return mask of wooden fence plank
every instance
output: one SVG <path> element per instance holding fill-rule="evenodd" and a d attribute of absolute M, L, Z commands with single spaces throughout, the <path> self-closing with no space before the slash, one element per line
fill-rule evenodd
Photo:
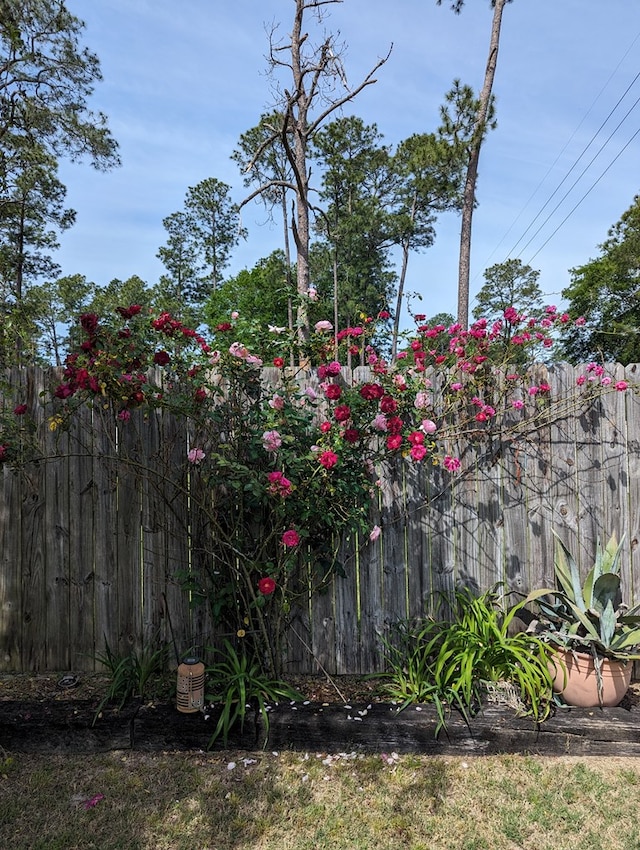
<path fill-rule="evenodd" d="M 309 669 L 314 672 L 318 672 L 318 668 L 322 671 L 333 675 L 337 672 L 336 649 L 336 636 L 335 632 L 336 620 L 334 601 L 335 584 L 344 580 L 340 577 L 336 577 L 320 592 L 313 595 L 311 599 L 311 620 L 308 626 L 312 651 L 312 665 Z M 298 624 L 294 622 L 294 627 L 299 628 Z"/>
<path fill-rule="evenodd" d="M 625 393 L 627 433 L 626 471 L 628 486 L 629 512 L 627 529 L 630 550 L 629 561 L 629 576 L 622 588 L 626 602 L 640 600 L 640 395 L 634 391 Z M 624 378 L 631 384 L 637 384 L 640 378 L 640 365 L 633 364 L 625 368 Z"/>
<path fill-rule="evenodd" d="M 22 471 L 22 515 L 20 524 L 22 555 L 22 665 L 28 669 L 38 670 L 46 668 L 47 605 L 46 600 L 46 509 L 45 488 L 46 466 L 43 462 L 30 465 Z M 40 402 L 40 393 L 43 389 L 43 370 L 22 370 L 22 383 L 16 401 L 27 405 L 28 414 L 38 431 L 42 427 L 42 406 Z"/>
<path fill-rule="evenodd" d="M 94 420 L 93 409 L 86 407 L 81 409 L 71 423 L 69 434 L 69 536 L 70 540 L 69 585 L 70 669 L 80 669 L 87 664 L 93 664 L 96 648 L 96 637 L 94 633 L 95 531 L 94 521 L 96 496 L 94 474 L 95 447 L 93 426 Z"/>
<path fill-rule="evenodd" d="M 141 651 L 143 638 L 143 601 L 141 547 L 141 478 L 136 461 L 141 455 L 138 431 L 138 411 L 134 411 L 129 421 L 121 421 L 117 427 L 117 445 L 119 458 L 117 486 L 117 529 L 116 544 L 118 568 L 119 626 L 119 639 L 117 651 L 120 656 L 128 655 L 133 651 Z"/>
<path fill-rule="evenodd" d="M 42 441 L 45 470 L 44 486 L 46 509 L 45 545 L 46 549 L 46 668 L 50 670 L 67 670 L 71 668 L 70 649 L 71 645 L 70 586 L 71 545 L 69 524 L 70 504 L 69 471 L 69 437 L 67 431 L 56 417 L 59 411 L 57 405 L 50 403 L 45 407 L 44 426 L 42 432 Z M 54 387 L 60 379 L 59 370 L 49 370 L 45 380 Z M 91 669 L 86 660 L 82 669 Z"/>
<path fill-rule="evenodd" d="M 384 669 L 384 649 L 381 638 L 385 633 L 385 621 L 383 603 L 383 539 L 381 530 L 380 489 L 376 484 L 369 511 L 368 522 L 369 537 L 365 537 L 360 548 L 359 571 L 359 603 L 360 607 L 359 622 L 361 646 L 361 667 L 366 672 Z M 377 528 L 379 536 L 370 537 L 375 527 Z"/>
<path fill-rule="evenodd" d="M 611 379 L 611 392 L 602 397 L 603 417 L 599 437 L 601 475 L 602 483 L 600 492 L 601 518 L 596 533 L 604 545 L 614 531 L 618 540 L 623 540 L 621 563 L 621 582 L 625 599 L 633 583 L 631 571 L 631 545 L 629 533 L 630 520 L 629 513 L 629 489 L 628 468 L 629 446 L 626 394 L 615 389 L 617 382 L 625 380 L 625 369 L 619 364 L 608 368 L 608 375 Z"/>
<path fill-rule="evenodd" d="M 141 543 L 143 603 L 142 622 L 144 646 L 153 652 L 171 640 L 167 628 L 165 607 L 166 589 L 163 517 L 166 513 L 163 494 L 167 471 L 161 461 L 160 411 L 152 409 L 144 412 L 144 418 L 140 424 L 142 444 L 145 448 L 145 463 L 141 473 Z"/>
<path fill-rule="evenodd" d="M 0 665 L 3 670 L 14 671 L 28 668 L 22 668 L 22 585 L 23 557 L 21 541 L 22 501 L 21 486 L 22 480 L 21 475 L 7 464 L 3 464 L 0 468 Z M 20 385 L 19 369 L 6 370 L 3 376 L 5 380 L 0 387 L 0 404 L 10 417 L 15 404 L 12 386 Z"/>
<path fill-rule="evenodd" d="M 383 534 L 383 601 L 385 625 L 390 625 L 408 618 L 407 593 L 406 512 L 404 470 L 402 464 L 395 459 L 385 464 L 387 468 L 382 475 L 381 525 Z"/>
<path fill-rule="evenodd" d="M 94 410 L 93 427 L 93 437 L 97 458 L 93 471 L 95 487 L 94 522 L 95 571 L 94 594 L 94 634 L 97 653 L 103 653 L 108 648 L 117 652 L 120 645 L 120 609 L 122 602 L 119 591 L 117 541 L 118 525 L 118 467 L 116 437 L 116 425 L 110 412 L 106 413 L 98 407 Z"/>
<path fill-rule="evenodd" d="M 578 546 L 578 502 L 576 497 L 579 491 L 579 482 L 576 475 L 576 428 L 575 417 L 569 409 L 566 414 L 555 416 L 551 424 L 551 460 L 553 475 L 553 481 L 550 492 L 551 501 L 553 508 L 553 521 L 554 527 L 570 551 L 574 552 L 577 560 L 581 559 L 581 552 Z M 555 373 L 558 397 L 570 400 L 573 396 L 575 382 L 573 368 L 567 364 L 559 364 Z"/>
<path fill-rule="evenodd" d="M 176 658 L 195 653 L 202 654 L 205 636 L 195 634 L 193 624 L 192 597 L 185 587 L 185 583 L 192 567 L 190 556 L 189 517 L 186 483 L 185 479 L 176 476 L 176 470 L 184 468 L 188 445 L 187 432 L 184 423 L 163 412 L 159 423 L 160 433 L 160 465 L 173 472 L 165 480 L 162 496 L 165 512 L 163 517 L 164 537 L 164 572 L 166 600 L 166 619 Z"/>

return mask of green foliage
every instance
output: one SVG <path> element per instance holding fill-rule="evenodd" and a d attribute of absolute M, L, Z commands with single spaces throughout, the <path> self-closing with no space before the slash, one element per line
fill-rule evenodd
<path fill-rule="evenodd" d="M 0 147 L 0 184 L 3 188 L 0 198 L 0 307 L 5 315 L 3 336 L 8 336 L 6 352 L 0 351 L 0 362 L 22 364 L 37 362 L 38 334 L 38 321 L 47 316 L 46 303 L 35 297 L 29 298 L 30 289 L 40 278 L 57 275 L 59 270 L 50 253 L 58 247 L 58 233 L 73 225 L 75 212 L 64 208 L 66 189 L 57 177 L 57 160 L 34 140 L 6 135 Z"/>
<path fill-rule="evenodd" d="M 117 146 L 108 129 L 105 115 L 91 112 L 87 105 L 95 83 L 101 80 L 100 62 L 95 54 L 79 43 L 85 24 L 68 11 L 64 3 L 59 0 L 2 0 L 0 11 L 2 26 L 0 30 L 0 137 L 5 145 L 7 136 L 30 138 L 55 157 L 68 153 L 74 160 L 88 154 L 96 168 L 108 168 L 118 164 Z"/>
<path fill-rule="evenodd" d="M 276 702 L 280 699 L 301 700 L 302 696 L 285 683 L 267 676 L 258 661 L 243 651 L 238 653 L 228 640 L 224 640 L 224 649 L 214 651 L 221 659 L 207 668 L 208 686 L 207 700 L 220 707 L 220 715 L 209 743 L 210 747 L 221 736 L 226 746 L 229 734 L 238 721 L 242 731 L 248 710 L 260 712 L 265 730 L 265 745 L 268 738 L 269 723 L 268 704 Z"/>
<path fill-rule="evenodd" d="M 58 247 L 58 233 L 74 224 L 75 212 L 64 207 L 66 188 L 58 178 L 58 160 L 66 154 L 75 160 L 87 155 L 97 168 L 108 168 L 118 164 L 117 145 L 109 133 L 105 115 L 92 113 L 87 106 L 94 84 L 101 79 L 99 62 L 96 56 L 79 43 L 85 25 L 67 10 L 65 3 L 57 0 L 3 0 L 0 4 L 0 231 L 0 366 L 38 364 L 48 353 L 49 344 L 39 339 L 44 324 L 49 332 L 57 320 L 50 310 L 50 292 L 34 290 L 35 284 L 54 279 L 60 272 L 50 253 Z"/>
<path fill-rule="evenodd" d="M 189 519 L 175 533 L 188 535 L 197 528 L 197 554 L 185 567 L 185 588 L 192 603 L 207 601 L 217 630 L 227 634 L 250 633 L 253 657 L 277 679 L 290 612 L 349 568 L 340 558 L 347 540 L 365 547 L 381 530 L 371 527 L 370 505 L 389 463 L 442 464 L 442 476 L 456 475 L 464 460 L 444 453 L 461 435 L 481 444 L 518 439 L 554 414 L 552 386 L 508 371 L 510 349 L 493 352 L 496 333 L 480 320 L 470 329 L 421 326 L 392 367 L 370 345 L 377 323 L 368 321 L 334 334 L 329 320 L 320 320 L 303 350 L 292 333 L 273 334 L 271 367 L 241 341 L 234 319 L 217 330 L 216 349 L 197 332 L 167 312 L 151 317 L 141 304 L 133 304 L 104 319 L 94 312 L 81 315 L 76 348 L 67 358 L 63 379 L 53 392 L 53 413 L 48 422 L 51 431 L 73 426 L 77 410 L 91 405 L 94 417 L 113 418 L 118 438 L 112 458 L 136 471 L 144 465 L 163 482 L 161 493 L 189 500 Z M 525 323 L 516 311 L 505 319 L 523 332 L 513 334 L 512 345 L 518 352 L 545 345 L 550 329 L 562 319 L 553 310 L 545 314 L 545 324 Z M 147 458 L 137 432 L 153 421 L 169 426 L 161 453 Z M 369 381 L 351 383 L 342 367 L 352 358 L 370 365 Z M 13 432 L 0 431 L 1 461 L 14 458 Z M 589 383 L 589 399 L 605 381 Z M 506 419 L 499 414 L 509 408 L 514 414 Z"/>
<path fill-rule="evenodd" d="M 496 264 L 486 269 L 484 273 L 485 283 L 476 295 L 476 305 L 473 310 L 473 316 L 477 319 L 483 317 L 490 321 L 501 321 L 506 310 L 517 305 L 518 311 L 529 316 L 537 316 L 543 311 L 543 296 L 538 284 L 539 272 L 522 263 L 519 259 L 515 259 Z"/>
<path fill-rule="evenodd" d="M 204 317 L 215 342 L 221 342 L 229 335 L 217 329 L 232 321 L 236 336 L 252 349 L 261 351 L 263 357 L 272 357 L 280 353 L 278 339 L 268 327 L 279 327 L 285 332 L 289 330 L 289 310 L 296 297 L 291 271 L 287 269 L 285 257 L 282 251 L 274 251 L 269 257 L 259 260 L 251 270 L 244 270 L 220 284 L 209 296 L 204 308 Z"/>
<path fill-rule="evenodd" d="M 118 703 L 118 708 L 122 708 L 128 701 L 136 697 L 143 699 L 147 691 L 148 686 L 153 678 L 163 673 L 168 655 L 168 648 L 164 646 L 157 648 L 144 647 L 141 651 L 135 650 L 126 655 L 120 655 L 111 648 L 109 644 L 105 639 L 105 650 L 96 654 L 96 661 L 106 668 L 110 677 L 110 682 L 106 695 L 97 708 L 93 719 L 95 723 L 106 704 L 113 701 Z"/>
<path fill-rule="evenodd" d="M 511 633 L 513 619 L 523 607 L 524 601 L 506 608 L 496 588 L 475 597 L 467 587 L 455 590 L 453 601 L 443 595 L 442 602 L 453 607 L 451 617 L 444 620 L 431 619 L 406 626 L 398 645 L 388 644 L 391 682 L 386 686 L 387 693 L 400 703 L 400 710 L 414 702 L 429 702 L 435 705 L 439 719 L 435 734 L 446 728 L 446 714 L 453 708 L 459 710 L 467 720 L 481 705 L 485 682 L 510 682 L 515 686 L 526 709 L 536 720 L 544 719 L 548 712 L 552 684 L 547 665 L 548 648 L 539 638 L 523 632 Z"/>
<path fill-rule="evenodd" d="M 184 211 L 179 211 L 164 218 L 162 223 L 167 233 L 167 244 L 159 248 L 156 256 L 161 260 L 167 271 L 163 276 L 161 282 L 167 302 L 161 308 L 180 313 L 178 308 L 193 301 L 199 288 L 198 275 L 201 270 L 198 247 L 196 241 L 192 217 Z M 169 301 L 174 301 L 174 307 L 170 305 Z"/>
<path fill-rule="evenodd" d="M 610 229 L 607 240 L 600 246 L 600 255 L 582 266 L 571 270 L 572 283 L 561 293 L 573 315 L 584 317 L 584 324 L 567 327 L 563 334 L 564 356 L 573 362 L 584 362 L 591 360 L 619 362 L 625 364 L 640 362 L 640 302 L 637 295 L 640 266 L 640 194 L 617 223 Z"/>
<path fill-rule="evenodd" d="M 186 307 L 202 306 L 209 294 L 214 291 L 223 279 L 223 272 L 228 264 L 232 250 L 247 233 L 239 224 L 239 210 L 230 197 L 231 186 L 215 178 L 208 178 L 187 189 L 183 210 L 167 216 L 163 221 L 168 237 L 167 244 L 159 249 L 157 256 L 161 259 L 168 272 L 164 277 L 164 287 L 167 297 L 174 303 L 163 308 L 173 309 L 176 302 L 181 302 L 178 312 L 183 315 Z"/>
<path fill-rule="evenodd" d="M 392 241 L 390 212 L 393 199 L 393 161 L 388 147 L 380 144 L 382 137 L 375 125 L 365 125 L 358 117 L 350 116 L 335 120 L 314 135 L 312 149 L 314 157 L 323 171 L 320 198 L 327 206 L 317 223 L 317 229 L 323 240 L 319 245 L 315 245 L 310 256 L 311 279 L 324 301 L 327 314 L 333 315 L 332 301 L 337 293 L 338 324 L 343 327 L 357 325 L 361 314 L 374 316 L 387 307 L 393 292 L 395 276 L 391 273 L 388 252 Z"/>
<path fill-rule="evenodd" d="M 537 600 L 541 615 L 538 630 L 552 646 L 585 651 L 597 658 L 605 657 L 622 660 L 640 660 L 640 606 L 628 610 L 622 601 L 620 567 L 620 557 L 624 539 L 619 544 L 614 533 L 604 548 L 598 539 L 595 560 L 583 583 L 575 558 L 556 534 L 555 566 L 556 589 L 539 589 L 529 596 L 529 600 Z"/>

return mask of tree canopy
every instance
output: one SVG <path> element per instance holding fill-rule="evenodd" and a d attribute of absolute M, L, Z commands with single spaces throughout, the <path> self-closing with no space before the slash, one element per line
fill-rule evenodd
<path fill-rule="evenodd" d="M 584 265 L 571 270 L 572 283 L 562 292 L 571 314 L 584 317 L 584 325 L 568 328 L 563 335 L 564 356 L 575 362 L 599 359 L 627 364 L 640 362 L 640 195 L 636 195 L 631 206 L 609 231 L 607 240 L 600 246 L 600 255 Z"/>
<path fill-rule="evenodd" d="M 0 0 L 0 313 L 3 323 L 0 359 L 13 357 L 17 363 L 32 362 L 44 351 L 57 352 L 58 339 L 49 332 L 56 322 L 47 310 L 54 309 L 53 281 L 60 271 L 51 254 L 58 248 L 58 233 L 74 224 L 75 211 L 65 208 L 66 188 L 58 178 L 58 160 L 63 156 L 76 160 L 87 157 L 95 168 L 107 169 L 118 164 L 117 144 L 109 131 L 105 115 L 90 111 L 88 102 L 101 75 L 98 57 L 80 43 L 84 23 L 68 11 L 63 0 Z M 44 332 L 44 339 L 38 339 L 39 332 Z"/>
<path fill-rule="evenodd" d="M 118 164 L 117 144 L 109 131 L 105 114 L 90 111 L 88 104 L 95 83 L 102 80 L 99 61 L 95 54 L 79 43 L 85 24 L 68 11 L 63 0 L 0 0 L 0 144 L 9 135 L 18 135 L 34 141 L 56 156 L 66 155 L 75 160 L 87 155 L 95 167 L 108 168 Z"/>

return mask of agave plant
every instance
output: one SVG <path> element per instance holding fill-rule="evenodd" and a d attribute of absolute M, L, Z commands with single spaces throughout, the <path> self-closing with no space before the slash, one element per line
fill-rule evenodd
<path fill-rule="evenodd" d="M 544 588 L 529 595 L 529 601 L 537 599 L 541 617 L 536 629 L 552 645 L 565 649 L 588 652 L 595 658 L 608 658 L 628 661 L 640 659 L 640 605 L 630 609 L 622 602 L 620 567 L 620 556 L 624 538 L 618 543 L 614 532 L 604 549 L 598 539 L 594 564 L 582 584 L 578 566 L 570 551 L 554 532 L 556 539 L 554 564 L 557 587 L 553 589 Z"/>

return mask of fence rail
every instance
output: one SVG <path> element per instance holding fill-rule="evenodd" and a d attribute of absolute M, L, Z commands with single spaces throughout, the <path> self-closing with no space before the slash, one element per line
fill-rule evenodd
<path fill-rule="evenodd" d="M 559 532 L 584 567 L 593 559 L 597 537 L 625 536 L 622 585 L 629 603 L 640 603 L 640 398 L 636 392 L 612 392 L 585 403 L 577 401 L 576 377 L 582 370 L 563 364 L 543 370 L 554 396 L 566 399 L 565 412 L 518 439 L 484 444 L 461 443 L 454 448 L 463 460 L 463 474 L 454 479 L 441 469 L 407 462 L 388 472 L 370 519 L 384 530 L 378 541 L 356 541 L 346 553 L 347 578 L 337 578 L 326 593 L 316 596 L 291 624 L 285 670 L 298 672 L 358 673 L 380 671 L 385 663 L 381 638 L 396 621 L 419 616 L 431 607 L 433 594 L 461 583 L 482 590 L 502 581 L 507 589 L 520 592 L 553 582 L 553 529 Z M 122 653 L 160 639 L 183 650 L 211 641 L 214 630 L 205 609 L 191 606 L 180 575 L 206 551 L 190 521 L 188 503 L 184 491 L 167 492 L 162 470 L 171 459 L 182 462 L 187 439 L 181 423 L 154 412 L 117 431 L 114 422 L 87 408 L 71 432 L 61 434 L 48 428 L 49 411 L 41 396 L 52 376 L 46 370 L 12 370 L 6 375 L 5 405 L 19 396 L 34 417 L 44 460 L 17 471 L 0 466 L 0 671 L 93 670 L 96 654 L 107 644 Z M 116 457 L 124 439 L 145 458 L 139 469 L 119 465 Z M 612 367 L 613 377 L 637 385 L 640 366 Z"/>

